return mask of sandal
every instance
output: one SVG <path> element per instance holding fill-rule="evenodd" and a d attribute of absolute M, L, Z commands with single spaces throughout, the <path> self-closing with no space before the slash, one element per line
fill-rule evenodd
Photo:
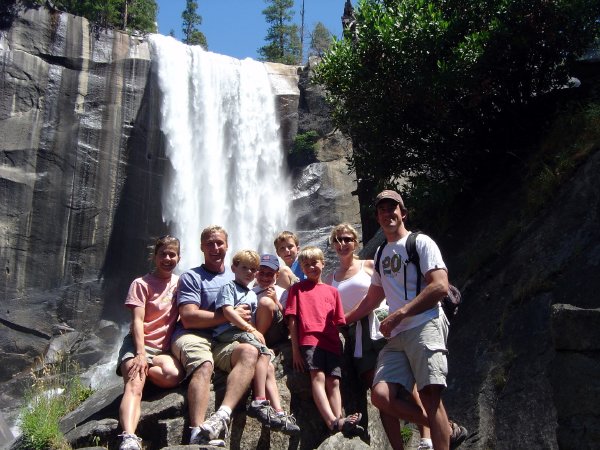
<path fill-rule="evenodd" d="M 337 428 L 339 432 L 340 430 L 345 437 L 352 437 L 360 435 L 364 433 L 364 428 L 358 424 L 362 418 L 362 413 L 354 413 L 344 418 L 340 429 L 339 420 L 337 422 Z"/>

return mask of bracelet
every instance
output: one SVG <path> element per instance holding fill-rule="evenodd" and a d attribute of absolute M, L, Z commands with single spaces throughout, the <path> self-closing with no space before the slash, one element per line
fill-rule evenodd
<path fill-rule="evenodd" d="M 257 330 L 256 329 L 250 325 L 246 328 L 246 332 L 253 333 L 253 332 Z"/>

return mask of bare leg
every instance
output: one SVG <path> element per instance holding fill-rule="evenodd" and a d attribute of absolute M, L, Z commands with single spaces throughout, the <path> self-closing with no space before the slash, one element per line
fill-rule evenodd
<path fill-rule="evenodd" d="M 419 393 L 428 417 L 430 418 L 429 423 L 431 430 L 431 437 L 435 450 L 449 450 L 449 423 L 447 415 L 441 399 L 441 394 L 444 387 L 441 385 L 427 385 Z"/>
<path fill-rule="evenodd" d="M 226 390 L 222 405 L 234 409 L 248 389 L 253 379 L 258 358 L 258 350 L 250 344 L 239 344 L 233 351 L 231 358 L 232 369 L 227 379 L 227 383 Z"/>
<path fill-rule="evenodd" d="M 263 296 L 258 302 L 256 314 L 255 322 L 256 329 L 264 335 L 271 326 L 273 322 L 273 319 L 278 308 L 277 304 L 269 297 Z"/>
<path fill-rule="evenodd" d="M 325 375 L 322 371 L 314 370 L 310 370 L 312 392 L 314 401 L 322 417 L 329 429 L 333 429 L 333 422 L 339 417 L 332 411 L 326 391 L 325 385 L 326 379 Z"/>
<path fill-rule="evenodd" d="M 411 395 L 399 395 L 399 389 L 403 389 L 399 385 L 391 383 L 381 382 L 372 387 L 371 396 L 373 405 L 377 407 L 382 412 L 398 419 L 403 419 L 414 423 L 418 425 L 428 425 L 429 423 L 424 410 L 416 403 Z"/>
<path fill-rule="evenodd" d="M 136 376 L 133 378 L 129 378 L 128 373 L 132 363 L 132 358 L 121 364 L 121 370 L 124 380 L 124 391 L 119 410 L 119 418 L 123 433 L 134 434 L 138 424 L 141 412 L 141 405 L 142 393 L 146 378 L 146 376 Z"/>
<path fill-rule="evenodd" d="M 402 450 L 404 449 L 402 436 L 401 431 L 401 424 L 400 420 L 392 416 L 380 411 L 380 415 L 383 427 L 393 450 Z"/>
<path fill-rule="evenodd" d="M 252 382 L 253 390 L 254 397 L 266 398 L 266 386 L 270 362 L 270 356 L 262 354 L 258 358 L 258 363 L 257 361 L 254 377 Z"/>
<path fill-rule="evenodd" d="M 213 371 L 212 363 L 206 361 L 193 372 L 188 388 L 188 398 L 190 421 L 190 426 L 195 427 L 199 426 L 204 422 L 209 400 L 211 379 Z"/>
<path fill-rule="evenodd" d="M 328 401 L 332 411 L 336 418 L 342 417 L 342 405 L 340 389 L 340 382 L 339 378 L 331 376 L 325 376 L 325 387 L 328 399 Z"/>
<path fill-rule="evenodd" d="M 180 363 L 170 355 L 162 354 L 153 358 L 152 363 L 153 364 L 148 371 L 148 377 L 152 383 L 162 388 L 172 388 L 178 385 L 183 380 L 184 372 Z"/>
<path fill-rule="evenodd" d="M 281 405 L 280 395 L 278 389 L 275 376 L 275 372 L 273 364 L 269 360 L 268 369 L 268 373 L 266 381 L 266 396 L 269 401 L 271 405 L 276 411 L 280 411 L 283 409 Z"/>
<path fill-rule="evenodd" d="M 427 438 L 431 439 L 431 432 L 429 426 L 421 425 L 419 423 L 418 427 L 420 434 L 421 438 Z M 412 395 L 416 403 L 424 410 L 423 404 L 422 403 L 418 392 L 416 388 L 416 383 L 413 387 Z"/>

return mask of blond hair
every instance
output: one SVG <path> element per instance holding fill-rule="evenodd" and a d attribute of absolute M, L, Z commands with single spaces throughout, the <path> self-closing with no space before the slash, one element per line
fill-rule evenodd
<path fill-rule="evenodd" d="M 242 250 L 235 253 L 232 260 L 233 265 L 237 266 L 241 263 L 245 265 L 250 267 L 254 267 L 258 268 L 260 263 L 260 257 L 258 253 L 252 250 Z"/>
<path fill-rule="evenodd" d="M 225 229 L 222 227 L 218 225 L 211 225 L 202 230 L 201 235 L 201 242 L 204 242 L 213 233 L 219 232 L 223 234 L 225 238 L 225 242 L 229 241 L 228 240 L 228 235 Z"/>
<path fill-rule="evenodd" d="M 274 243 L 274 244 L 276 250 L 280 242 L 285 241 L 291 237 L 294 241 L 296 246 L 299 246 L 299 241 L 298 236 L 294 233 L 290 231 L 283 231 L 275 238 Z"/>
<path fill-rule="evenodd" d="M 332 247 L 335 241 L 336 243 L 338 234 L 347 233 L 351 234 L 354 240 L 354 242 L 358 243 L 358 237 L 359 239 L 358 233 L 354 227 L 349 223 L 342 223 L 335 226 L 332 230 L 329 237 L 329 245 Z M 355 253 L 353 258 L 357 259 L 359 258 Z"/>
<path fill-rule="evenodd" d="M 304 248 L 299 252 L 298 257 L 299 262 L 302 267 L 304 261 L 311 260 L 315 259 L 324 262 L 324 256 L 323 251 L 319 248 L 315 246 L 309 246 Z"/>

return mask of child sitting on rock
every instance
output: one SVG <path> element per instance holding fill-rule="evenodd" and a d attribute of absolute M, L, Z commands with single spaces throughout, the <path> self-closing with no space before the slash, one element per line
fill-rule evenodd
<path fill-rule="evenodd" d="M 257 310 L 257 297 L 255 292 L 247 287 L 253 281 L 259 266 L 260 256 L 252 250 L 241 250 L 234 255 L 231 268 L 236 279 L 224 285 L 219 292 L 215 305 L 215 312 L 221 311 L 228 322 L 215 328 L 213 335 L 216 340 L 221 343 L 242 342 L 254 345 L 260 352 L 252 384 L 253 400 L 248 408 L 248 415 L 255 417 L 264 425 L 276 431 L 291 435 L 299 434 L 300 429 L 296 424 L 294 417 L 282 409 L 279 393 L 276 382 L 274 367 L 272 363 L 273 353 L 265 344 L 265 338 L 254 326 Z M 251 323 L 242 319 L 234 309 L 238 304 L 246 304 L 250 306 L 253 318 Z"/>
<path fill-rule="evenodd" d="M 343 418 L 340 389 L 342 345 L 339 337 L 338 326 L 345 324 L 345 317 L 339 293 L 337 289 L 322 282 L 321 276 L 324 266 L 324 254 L 318 247 L 306 247 L 299 253 L 298 260 L 307 279 L 293 285 L 290 289 L 285 310 L 292 344 L 293 366 L 295 370 L 303 371 L 307 368 L 310 373 L 313 399 L 322 417 L 330 431 L 334 433 L 341 431 L 348 437 L 362 433 L 364 429 L 358 424 L 363 416 L 358 412 Z"/>

